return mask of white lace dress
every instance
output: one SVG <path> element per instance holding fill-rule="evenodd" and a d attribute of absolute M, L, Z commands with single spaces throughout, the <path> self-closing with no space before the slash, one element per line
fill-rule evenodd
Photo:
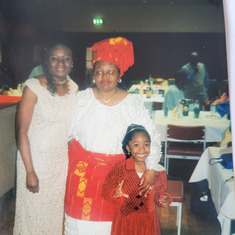
<path fill-rule="evenodd" d="M 122 146 L 122 141 L 125 135 L 127 127 L 132 124 L 139 124 L 145 126 L 151 137 L 151 154 L 147 159 L 147 169 L 163 170 L 163 167 L 158 164 L 161 156 L 161 148 L 159 136 L 154 129 L 154 126 L 142 101 L 135 96 L 130 94 L 121 102 L 114 106 L 108 106 L 101 103 L 96 99 L 91 88 L 89 88 L 84 91 L 80 91 L 78 94 L 78 104 L 76 109 L 77 111 L 70 127 L 69 136 L 70 139 L 74 138 L 80 142 L 83 147 L 87 150 L 94 152 L 110 154 L 118 154 L 123 153 Z M 90 234 L 101 235 L 109 235 L 111 230 L 111 222 L 98 222 L 79 220 L 70 217 L 66 215 L 66 235 L 86 235 Z"/>
<path fill-rule="evenodd" d="M 17 155 L 17 185 L 16 208 L 15 224 L 14 229 L 14 234 L 27 235 L 58 235 L 62 234 L 62 229 L 64 210 L 64 199 L 68 161 L 68 132 L 70 121 L 74 114 L 77 98 L 76 94 L 78 87 L 72 80 L 69 80 L 70 93 L 63 96 L 52 96 L 46 88 L 41 86 L 38 79 L 31 78 L 25 82 L 25 86 L 27 86 L 37 95 L 37 102 L 35 106 L 31 123 L 28 132 L 34 168 L 39 180 L 39 193 L 33 194 L 26 189 L 26 174 L 23 162 L 19 152 Z"/>

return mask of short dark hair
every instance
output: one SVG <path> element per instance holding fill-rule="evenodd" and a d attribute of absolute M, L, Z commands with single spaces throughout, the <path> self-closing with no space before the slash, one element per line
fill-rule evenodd
<path fill-rule="evenodd" d="M 126 147 L 132 139 L 135 134 L 138 133 L 144 133 L 151 143 L 151 138 L 148 132 L 144 127 L 144 126 L 136 124 L 131 124 L 127 129 L 125 136 L 122 142 L 122 148 L 124 153 L 125 153 L 127 158 L 129 158 L 130 157 L 126 148 Z"/>

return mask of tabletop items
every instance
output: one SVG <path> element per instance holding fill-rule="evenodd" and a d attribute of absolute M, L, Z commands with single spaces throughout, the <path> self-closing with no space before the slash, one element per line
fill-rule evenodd
<path fill-rule="evenodd" d="M 4 87 L 0 88 L 0 106 L 4 106 L 12 104 L 18 102 L 20 99 L 21 101 L 22 91 L 22 84 L 18 84 L 18 85 L 16 89 L 10 88 L 6 88 Z"/>
<path fill-rule="evenodd" d="M 190 110 L 188 116 L 182 116 L 181 118 L 175 117 L 177 116 L 172 115 L 172 111 L 169 111 L 167 117 L 164 116 L 164 114 L 163 110 L 158 110 L 154 112 L 153 119 L 154 124 L 156 127 L 156 129 L 160 135 L 161 141 L 165 141 L 166 137 L 166 128 L 168 124 L 178 125 L 183 126 L 205 126 L 206 140 L 206 142 L 218 142 L 222 141 L 224 134 L 225 130 L 229 127 L 230 123 L 230 121 L 225 118 L 221 118 L 219 114 L 214 114 L 213 117 L 209 111 L 200 111 L 199 118 L 195 118 L 193 112 L 191 111 Z"/>

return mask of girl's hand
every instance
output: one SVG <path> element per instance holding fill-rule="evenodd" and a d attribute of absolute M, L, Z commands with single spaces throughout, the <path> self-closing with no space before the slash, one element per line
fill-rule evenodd
<path fill-rule="evenodd" d="M 141 178 L 139 186 L 139 193 L 141 196 L 143 192 L 144 194 L 144 196 L 147 197 L 148 193 L 149 193 L 153 190 L 155 182 L 155 176 L 156 178 L 155 170 L 151 170 L 153 169 L 149 170 L 146 170 Z"/>
<path fill-rule="evenodd" d="M 123 192 L 122 188 L 124 181 L 123 179 L 119 185 L 118 183 L 118 185 L 114 192 L 113 193 L 113 197 L 116 198 L 122 197 L 129 198 L 129 196 Z"/>
<path fill-rule="evenodd" d="M 39 181 L 37 176 L 35 172 L 29 172 L 31 173 L 27 173 L 26 178 L 26 187 L 30 192 L 34 193 L 38 193 L 39 191 Z"/>
<path fill-rule="evenodd" d="M 161 206 L 166 208 L 167 207 L 172 203 L 172 199 L 170 195 L 167 193 L 163 193 L 160 198 L 159 201 L 161 205 Z"/>

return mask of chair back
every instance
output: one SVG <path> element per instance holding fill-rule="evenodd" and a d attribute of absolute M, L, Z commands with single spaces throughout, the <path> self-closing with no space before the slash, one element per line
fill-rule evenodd
<path fill-rule="evenodd" d="M 192 141 L 200 140 L 204 140 L 205 138 L 205 127 L 203 126 L 183 126 L 168 124 L 167 129 L 167 138 L 179 140 Z"/>
<path fill-rule="evenodd" d="M 163 103 L 159 102 L 153 102 L 152 107 L 153 112 L 154 111 L 158 110 L 162 110 Z"/>
<path fill-rule="evenodd" d="M 185 159 L 192 160 L 198 160 L 203 152 L 206 148 L 206 140 L 205 127 L 203 126 L 183 126 L 168 124 L 167 128 L 166 129 L 165 150 L 164 159 L 164 165 L 166 169 L 166 170 L 168 174 L 169 164 L 169 158 Z"/>

